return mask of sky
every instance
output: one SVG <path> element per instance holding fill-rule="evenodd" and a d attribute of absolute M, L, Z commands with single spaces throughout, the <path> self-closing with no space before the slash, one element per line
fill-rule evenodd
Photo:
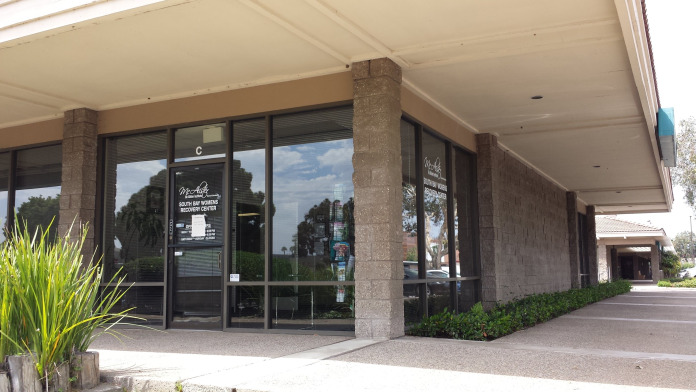
<path fill-rule="evenodd" d="M 696 63 L 696 53 L 693 49 L 693 45 L 696 41 L 696 31 L 693 27 L 696 5 L 696 0 L 646 0 L 646 5 L 660 101 L 663 108 L 674 107 L 676 123 L 691 116 L 696 117 L 696 73 L 694 67 Z M 649 224 L 663 229 L 672 238 L 681 231 L 690 231 L 690 217 L 693 216 L 693 224 L 696 231 L 696 213 L 685 203 L 683 190 L 674 184 L 674 203 L 671 213 L 619 215 L 620 219 Z"/>

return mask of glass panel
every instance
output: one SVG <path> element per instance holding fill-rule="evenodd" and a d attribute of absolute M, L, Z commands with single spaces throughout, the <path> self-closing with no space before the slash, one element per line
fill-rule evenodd
<path fill-rule="evenodd" d="M 209 329 L 221 328 L 221 289 L 222 279 L 221 266 L 222 248 L 218 247 L 208 248 L 173 248 L 174 266 L 172 281 L 173 302 L 172 327 L 180 328 Z"/>
<path fill-rule="evenodd" d="M 478 263 L 476 259 L 475 238 L 475 226 L 477 218 L 474 213 L 475 192 L 474 167 L 473 156 L 459 149 L 455 149 L 454 152 L 455 163 L 454 168 L 454 187 L 455 231 L 454 235 L 457 252 L 456 255 L 456 270 L 457 276 L 479 276 L 479 271 Z"/>
<path fill-rule="evenodd" d="M 272 327 L 280 329 L 354 331 L 354 286 L 340 286 L 277 286 L 271 287 L 271 297 Z"/>
<path fill-rule="evenodd" d="M 352 165 L 353 146 L 352 137 L 352 108 L 341 108 L 275 117 L 273 125 L 273 207 L 273 280 L 280 281 L 305 280 L 353 280 L 354 256 L 354 237 Z"/>
<path fill-rule="evenodd" d="M 121 301 L 116 304 L 112 310 L 114 312 L 118 312 L 132 308 L 135 308 L 128 314 L 137 317 L 141 318 L 144 320 L 134 319 L 124 319 L 124 322 L 141 325 L 163 326 L 163 294 L 164 288 L 160 286 L 134 286 L 129 288 Z M 108 287 L 103 287 L 103 290 L 112 290 Z"/>
<path fill-rule="evenodd" d="M 104 281 L 110 280 L 120 268 L 123 268 L 121 275 L 129 282 L 163 282 L 164 276 L 165 204 L 167 141 L 166 132 L 151 133 L 108 139 L 105 144 L 104 235 L 103 245 L 104 253 Z"/>
<path fill-rule="evenodd" d="M 26 223 L 30 232 L 36 230 L 40 226 L 46 229 L 58 215 L 59 211 L 61 184 L 62 149 L 61 145 L 58 145 L 17 151 L 16 189 L 15 196 L 15 207 L 20 224 Z M 49 238 L 54 239 L 57 232 L 58 222 L 54 221 L 50 229 Z"/>
<path fill-rule="evenodd" d="M 220 158 L 225 157 L 226 149 L 226 135 L 224 123 L 220 123 L 179 129 L 175 131 L 174 152 L 175 162 L 203 159 Z"/>
<path fill-rule="evenodd" d="M 578 240 L 579 256 L 581 280 L 581 287 L 588 287 L 590 283 L 589 278 L 589 257 L 587 253 L 587 238 L 588 234 L 587 227 L 587 217 L 585 214 L 577 213 L 578 221 Z"/>
<path fill-rule="evenodd" d="M 220 245 L 224 240 L 223 235 L 224 220 L 223 207 L 224 203 L 223 174 L 224 165 L 221 163 L 178 168 L 174 170 L 174 184 L 173 189 L 175 210 L 173 214 L 174 234 L 174 242 L 178 244 L 213 245 Z"/>
<path fill-rule="evenodd" d="M 450 288 L 451 282 L 445 281 L 430 281 L 430 278 L 441 277 L 448 274 L 442 270 L 430 272 L 426 275 L 429 280 L 426 284 L 426 289 L 428 305 L 428 314 L 433 315 L 443 311 L 445 308 L 452 309 L 450 302 Z M 456 282 L 452 282 L 453 285 Z"/>
<path fill-rule="evenodd" d="M 234 286 L 228 288 L 229 310 L 230 319 L 228 323 L 228 327 L 233 328 L 264 328 L 264 286 Z"/>
<path fill-rule="evenodd" d="M 480 280 L 475 280 L 471 281 L 457 281 L 458 307 L 458 312 L 465 312 L 469 310 L 474 304 L 480 301 L 480 295 L 479 297 L 480 287 Z"/>
<path fill-rule="evenodd" d="M 5 233 L 4 228 L 7 227 L 7 210 L 8 184 L 10 168 L 10 153 L 0 153 L 0 243 L 5 242 Z"/>
<path fill-rule="evenodd" d="M 402 187 L 403 199 L 402 210 L 403 244 L 403 254 L 404 266 L 410 265 L 414 265 L 417 272 L 418 253 L 417 230 L 417 201 L 416 188 L 417 190 L 416 167 L 415 128 L 411 123 L 401 120 L 401 143 L 402 165 Z"/>
<path fill-rule="evenodd" d="M 266 123 L 264 119 L 238 122 L 233 124 L 233 159 L 231 165 L 231 176 L 233 185 L 232 202 L 232 224 L 235 230 L 232 240 L 233 253 L 231 260 L 230 273 L 239 275 L 239 281 L 263 281 L 265 274 L 265 205 L 266 201 L 265 192 L 265 163 L 266 157 L 264 145 L 265 139 Z"/>
<path fill-rule="evenodd" d="M 421 291 L 421 287 L 425 284 L 404 284 L 403 288 L 404 292 L 404 310 L 405 326 L 412 325 L 421 321 L 423 314 L 422 303 L 419 297 Z"/>
<path fill-rule="evenodd" d="M 425 246 L 426 256 L 426 270 L 440 270 L 444 266 L 448 270 L 447 262 L 448 258 L 447 208 L 446 153 L 446 147 L 444 142 L 424 132 L 422 141 L 423 163 L 424 207 Z"/>

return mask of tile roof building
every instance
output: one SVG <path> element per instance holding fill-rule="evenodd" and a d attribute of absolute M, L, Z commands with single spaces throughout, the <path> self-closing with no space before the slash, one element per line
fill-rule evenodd
<path fill-rule="evenodd" d="M 625 279 L 657 282 L 661 277 L 661 272 L 659 268 L 659 262 L 662 249 L 672 247 L 672 242 L 663 229 L 639 223 L 623 220 L 613 216 L 596 216 L 597 230 L 598 260 L 600 280 Z"/>

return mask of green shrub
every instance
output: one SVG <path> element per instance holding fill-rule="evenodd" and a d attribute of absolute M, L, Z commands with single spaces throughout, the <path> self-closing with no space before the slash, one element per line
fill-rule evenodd
<path fill-rule="evenodd" d="M 673 276 L 677 275 L 681 268 L 680 263 L 679 257 L 675 253 L 666 251 L 663 250 L 661 254 L 660 269 L 664 271 L 667 276 Z"/>
<path fill-rule="evenodd" d="M 32 235 L 17 224 L 0 248 L 0 352 L 0 356 L 28 353 L 32 356 L 41 377 L 47 379 L 59 364 L 69 360 L 73 352 L 86 350 L 95 337 L 102 333 L 110 333 L 110 327 L 116 322 L 122 320 L 128 310 L 114 314 L 109 312 L 119 302 L 124 292 L 118 289 L 122 281 L 113 282 L 116 288 L 103 296 L 98 295 L 102 274 L 101 268 L 96 262 L 87 267 L 83 266 L 81 251 L 86 237 L 87 227 L 83 231 L 79 241 L 71 241 L 68 235 L 51 242 L 48 235 L 50 227 L 43 231 L 39 229 Z M 100 327 L 106 327 L 96 334 L 95 330 Z"/>
<path fill-rule="evenodd" d="M 670 287 L 691 288 L 696 288 L 696 278 L 683 279 L 679 278 L 671 278 L 667 279 L 663 279 L 658 282 L 658 287 Z"/>
<path fill-rule="evenodd" d="M 124 270 L 130 281 L 149 282 L 158 282 L 163 280 L 164 274 L 164 258 L 161 256 L 152 256 L 150 257 L 145 257 L 127 261 L 124 266 Z"/>
<path fill-rule="evenodd" d="M 597 301 L 625 293 L 630 291 L 632 285 L 627 281 L 619 281 L 610 283 L 602 283 L 597 286 L 554 293 L 538 294 L 497 306 L 488 312 L 484 311 L 481 303 L 477 303 L 467 312 L 455 314 L 447 310 L 425 318 L 409 330 L 407 334 L 416 336 L 437 337 L 471 340 L 490 340 L 507 335 L 518 330 L 544 322 Z"/>

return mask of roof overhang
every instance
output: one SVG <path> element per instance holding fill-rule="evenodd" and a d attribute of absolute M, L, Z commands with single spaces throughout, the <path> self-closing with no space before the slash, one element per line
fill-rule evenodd
<path fill-rule="evenodd" d="M 655 230 L 657 231 L 630 232 L 597 233 L 598 244 L 605 245 L 624 246 L 647 245 L 651 245 L 659 242 L 664 247 L 672 247 L 673 245 L 670 238 L 666 234 L 664 230 Z"/>
<path fill-rule="evenodd" d="M 63 111 L 78 107 L 105 110 L 346 71 L 353 62 L 387 56 L 403 68 L 404 86 L 472 132 L 496 134 L 502 147 L 566 190 L 577 192 L 581 203 L 596 206 L 597 214 L 669 211 L 673 200 L 669 170 L 661 160 L 656 132 L 659 105 L 644 14 L 640 0 L 534 1 L 502 0 L 487 2 L 475 0 L 438 2 L 391 0 L 311 0 L 297 1 L 275 0 L 121 0 L 103 1 L 71 0 L 49 2 L 38 0 L 0 1 L 0 129 L 62 117 Z"/>

